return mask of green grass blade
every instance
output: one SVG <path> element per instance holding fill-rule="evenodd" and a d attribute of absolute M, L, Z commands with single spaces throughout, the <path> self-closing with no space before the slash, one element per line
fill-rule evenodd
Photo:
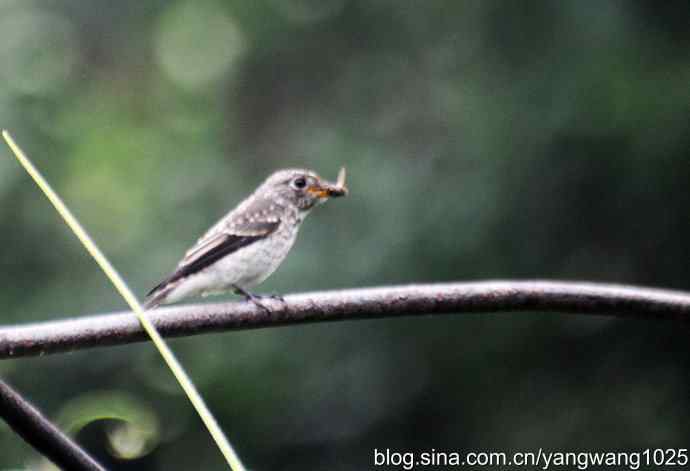
<path fill-rule="evenodd" d="M 182 366 L 176 358 L 155 327 L 146 315 L 143 308 L 136 297 L 123 279 L 104 255 L 61 199 L 27 157 L 6 130 L 2 130 L 2 134 L 5 140 L 20 163 L 33 179 L 100 267 L 137 316 L 142 326 L 151 339 L 194 407 L 228 463 L 232 471 L 245 471 L 244 467 L 213 416 Z"/>

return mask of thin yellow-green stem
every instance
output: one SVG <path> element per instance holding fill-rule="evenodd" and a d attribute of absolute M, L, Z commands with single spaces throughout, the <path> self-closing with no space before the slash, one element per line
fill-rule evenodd
<path fill-rule="evenodd" d="M 153 324 L 147 317 L 141 304 L 120 275 L 100 250 L 78 221 L 16 143 L 7 131 L 3 130 L 2 135 L 18 160 L 51 202 L 70 228 L 75 234 L 137 316 L 143 328 L 149 336 L 193 405 L 233 471 L 245 471 L 244 467 L 189 377 Z"/>

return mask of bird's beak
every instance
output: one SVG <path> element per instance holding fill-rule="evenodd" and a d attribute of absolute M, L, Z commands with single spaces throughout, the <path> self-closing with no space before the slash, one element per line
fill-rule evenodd
<path fill-rule="evenodd" d="M 309 188 L 307 191 L 318 198 L 325 198 L 345 196 L 348 194 L 348 190 L 345 184 L 346 172 L 344 167 L 339 171 L 337 182 L 333 183 L 326 181 L 321 181 L 317 184 Z"/>

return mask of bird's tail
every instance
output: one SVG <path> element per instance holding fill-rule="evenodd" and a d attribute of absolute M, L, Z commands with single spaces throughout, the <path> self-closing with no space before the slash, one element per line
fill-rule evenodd
<path fill-rule="evenodd" d="M 154 309 L 164 302 L 167 293 L 159 292 L 160 293 L 155 293 L 146 298 L 142 306 L 143 306 L 144 310 L 150 310 Z"/>
<path fill-rule="evenodd" d="M 144 310 L 150 310 L 155 308 L 165 302 L 170 292 L 176 287 L 176 283 L 169 283 L 163 282 L 154 288 L 148 293 L 146 298 L 143 304 Z"/>

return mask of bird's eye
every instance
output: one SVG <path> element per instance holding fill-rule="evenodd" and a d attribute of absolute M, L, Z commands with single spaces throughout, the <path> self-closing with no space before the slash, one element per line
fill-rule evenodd
<path fill-rule="evenodd" d="M 297 189 L 301 189 L 305 188 L 306 184 L 307 183 L 305 178 L 303 177 L 296 177 L 292 182 L 293 187 Z"/>

